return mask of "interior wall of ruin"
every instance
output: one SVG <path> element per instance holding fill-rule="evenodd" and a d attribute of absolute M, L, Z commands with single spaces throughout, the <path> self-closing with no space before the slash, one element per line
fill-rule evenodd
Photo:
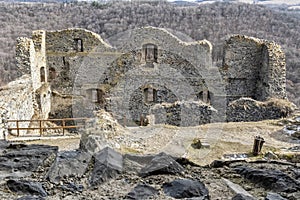
<path fill-rule="evenodd" d="M 279 45 L 274 43 L 259 39 L 240 35 L 235 35 L 226 40 L 224 48 L 224 54 L 223 67 L 220 69 L 226 82 L 226 91 L 228 99 L 228 103 L 242 97 L 247 97 L 255 99 L 255 100 L 264 101 L 270 98 L 285 98 L 285 57 Z"/>
<path fill-rule="evenodd" d="M 35 103 L 34 105 L 35 99 L 34 94 L 31 82 L 32 82 L 31 77 L 26 75 L 15 81 L 11 82 L 7 85 L 1 88 L 0 89 L 0 107 L 3 109 L 0 109 L 0 114 L 5 118 L 1 120 L 4 122 L 7 120 L 17 120 L 15 119 L 23 120 L 27 120 L 32 118 L 35 113 Z M 23 122 L 19 124 L 19 128 L 29 128 L 29 122 Z M 10 122 L 12 123 L 7 123 L 7 127 L 16 128 L 16 123 Z M 22 135 L 27 132 L 21 129 L 20 134 Z M 0 133 L 0 137 L 3 137 L 3 134 Z M 16 133 L 15 129 L 12 133 Z"/>

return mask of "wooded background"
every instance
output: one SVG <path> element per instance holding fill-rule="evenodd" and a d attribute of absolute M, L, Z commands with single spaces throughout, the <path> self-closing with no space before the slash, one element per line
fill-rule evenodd
<path fill-rule="evenodd" d="M 181 32 L 196 40 L 208 39 L 213 45 L 213 61 L 215 66 L 220 66 L 222 62 L 223 52 L 223 45 L 226 38 L 233 34 L 241 34 L 274 41 L 281 45 L 286 54 L 287 70 L 287 89 L 289 99 L 300 106 L 300 54 L 299 50 L 300 46 L 300 11 L 291 11 L 284 7 L 268 7 L 260 5 L 237 3 L 219 3 L 207 4 L 196 6 L 180 6 L 166 2 L 116 2 L 104 4 L 95 2 L 91 3 L 80 3 L 8 3 L 0 3 L 0 85 L 3 85 L 13 80 L 21 75 L 16 66 L 14 57 L 15 53 L 16 38 L 22 36 L 31 37 L 31 32 L 38 29 L 55 30 L 76 27 L 84 28 L 100 34 L 104 39 L 126 30 L 138 27 L 149 26 L 161 27 L 170 29 Z"/>

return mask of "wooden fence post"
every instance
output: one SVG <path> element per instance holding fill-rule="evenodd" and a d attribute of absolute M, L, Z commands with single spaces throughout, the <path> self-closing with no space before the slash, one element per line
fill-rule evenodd
<path fill-rule="evenodd" d="M 40 136 L 41 138 L 43 130 L 42 129 L 42 120 L 39 120 L 39 124 Z"/>
<path fill-rule="evenodd" d="M 20 134 L 19 131 L 19 121 L 17 119 L 16 123 L 17 133 L 18 138 Z"/>
<path fill-rule="evenodd" d="M 65 133 L 65 120 L 63 118 L 62 123 L 63 133 L 63 137 Z"/>

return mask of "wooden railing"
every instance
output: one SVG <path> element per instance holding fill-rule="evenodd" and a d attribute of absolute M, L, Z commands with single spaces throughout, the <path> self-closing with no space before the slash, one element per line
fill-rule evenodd
<path fill-rule="evenodd" d="M 65 118 L 63 119 L 46 119 L 26 120 L 7 120 L 8 126 L 8 131 L 12 136 L 12 131 L 15 130 L 17 131 L 17 135 L 14 135 L 19 137 L 20 135 L 20 130 L 39 130 L 40 137 L 41 136 L 42 136 L 44 131 L 46 130 L 55 129 L 62 129 L 62 135 L 66 134 L 65 133 L 65 130 L 68 129 L 84 127 L 85 121 L 89 118 Z M 61 124 L 62 125 L 46 126 L 44 124 L 45 122 L 52 122 Z M 20 124 L 25 122 L 29 122 L 30 123 L 30 127 L 21 127 Z M 72 125 L 67 125 L 67 122 L 73 122 L 76 124 Z M 38 126 L 33 126 L 32 122 L 37 122 L 38 124 Z M 76 122 L 80 122 L 84 124 L 82 125 L 77 125 Z M 10 123 L 15 123 L 15 126 L 13 127 L 9 126 L 12 124 Z"/>

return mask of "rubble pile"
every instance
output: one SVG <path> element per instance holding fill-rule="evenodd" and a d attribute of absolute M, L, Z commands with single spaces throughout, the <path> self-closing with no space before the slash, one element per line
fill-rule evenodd
<path fill-rule="evenodd" d="M 227 121 L 236 122 L 245 121 L 243 122 L 250 121 L 259 121 L 269 119 L 275 119 L 285 117 L 289 115 L 291 113 L 296 109 L 296 106 L 292 103 L 286 100 L 276 99 L 271 99 L 265 102 L 256 101 L 256 100 L 249 98 L 241 98 L 239 99 L 234 101 L 230 103 L 227 109 Z"/>

